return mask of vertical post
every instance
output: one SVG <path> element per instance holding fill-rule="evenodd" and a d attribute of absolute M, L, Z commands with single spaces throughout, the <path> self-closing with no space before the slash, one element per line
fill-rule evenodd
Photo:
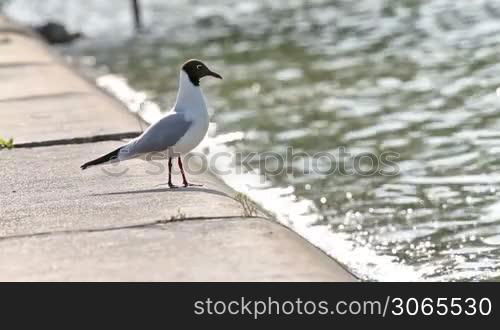
<path fill-rule="evenodd" d="M 132 0 L 132 4 L 134 17 L 135 27 L 136 31 L 140 31 L 142 28 L 141 10 L 139 2 L 139 0 Z"/>

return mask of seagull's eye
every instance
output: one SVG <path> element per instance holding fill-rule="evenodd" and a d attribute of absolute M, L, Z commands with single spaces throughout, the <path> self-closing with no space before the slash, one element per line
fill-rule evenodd
<path fill-rule="evenodd" d="M 203 65 L 200 64 L 195 67 L 199 70 L 202 69 Z"/>

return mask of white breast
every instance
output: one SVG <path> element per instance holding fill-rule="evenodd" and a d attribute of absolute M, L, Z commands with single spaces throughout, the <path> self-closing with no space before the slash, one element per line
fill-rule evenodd
<path fill-rule="evenodd" d="M 186 154 L 199 145 L 206 135 L 209 127 L 209 118 L 205 99 L 200 87 L 192 84 L 187 74 L 181 69 L 179 90 L 174 108 L 175 112 L 183 113 L 187 121 L 191 121 L 191 125 L 186 133 L 176 144 L 172 149 L 173 152 L 180 154 Z"/>

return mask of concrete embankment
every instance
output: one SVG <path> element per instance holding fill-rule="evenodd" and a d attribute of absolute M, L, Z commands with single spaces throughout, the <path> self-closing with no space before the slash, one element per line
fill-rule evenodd
<path fill-rule="evenodd" d="M 207 173 L 189 177 L 194 181 L 204 186 L 173 190 L 158 185 L 166 182 L 166 174 L 152 175 L 146 172 L 142 161 L 129 161 L 126 175 L 117 176 L 107 175 L 99 167 L 80 172 L 79 165 L 120 145 L 123 139 L 139 133 L 137 119 L 115 100 L 78 75 L 44 44 L 24 29 L 13 24 L 0 16 L 0 138 L 14 138 L 15 149 L 0 149 L 0 280 L 160 280 L 187 281 L 192 280 L 237 281 L 351 281 L 355 279 L 337 263 L 294 233 L 262 215 L 249 215 L 235 197 L 235 193 L 211 174 Z"/>

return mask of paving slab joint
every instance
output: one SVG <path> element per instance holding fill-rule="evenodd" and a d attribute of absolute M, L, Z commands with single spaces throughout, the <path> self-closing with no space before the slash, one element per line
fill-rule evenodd
<path fill-rule="evenodd" d="M 163 225 L 168 225 L 173 223 L 195 221 L 209 221 L 232 220 L 238 220 L 243 221 L 249 219 L 259 219 L 276 223 L 275 221 L 259 216 L 238 216 L 225 216 L 197 217 L 175 218 L 158 220 L 144 223 L 113 227 L 95 228 L 87 228 L 72 230 L 59 230 L 18 235 L 4 236 L 0 236 L 0 242 L 8 240 L 35 237 L 43 237 L 55 235 L 65 235 L 83 233 L 108 232 L 109 231 L 126 230 L 153 227 Z"/>

